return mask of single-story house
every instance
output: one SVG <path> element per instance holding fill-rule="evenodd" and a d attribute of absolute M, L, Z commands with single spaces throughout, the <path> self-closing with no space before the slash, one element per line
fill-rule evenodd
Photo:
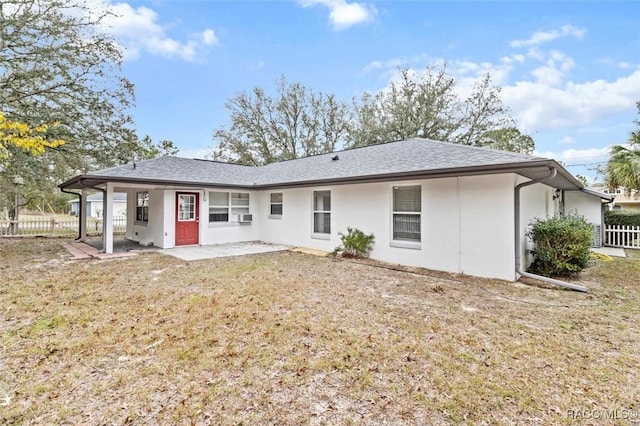
<path fill-rule="evenodd" d="M 86 207 L 85 211 L 87 217 L 98 218 L 102 217 L 103 211 L 103 193 L 97 193 L 89 194 L 86 199 Z M 127 194 L 124 193 L 117 192 L 113 194 L 112 204 L 113 216 L 119 217 L 126 216 L 127 206 Z M 79 211 L 79 199 L 70 200 L 70 214 L 78 216 Z"/>
<path fill-rule="evenodd" d="M 79 175 L 61 184 L 63 191 L 80 190 L 81 204 L 86 204 L 85 194 L 97 188 L 103 190 L 107 204 L 112 203 L 114 192 L 127 192 L 127 237 L 142 244 L 168 248 L 183 245 L 201 245 L 258 240 L 273 243 L 330 251 L 340 244 L 339 234 L 351 226 L 376 236 L 371 258 L 387 262 L 512 281 L 519 278 L 519 271 L 527 268 L 531 260 L 526 250 L 531 246 L 525 236 L 530 221 L 564 211 L 576 211 L 596 225 L 602 225 L 603 201 L 610 200 L 606 195 L 588 190 L 562 166 L 552 159 L 418 138 L 404 140 L 274 163 L 256 167 L 213 161 L 166 156 Z M 105 252 L 112 252 L 114 238 L 108 227 L 103 238 Z M 79 238 L 85 238 L 82 224 Z"/>

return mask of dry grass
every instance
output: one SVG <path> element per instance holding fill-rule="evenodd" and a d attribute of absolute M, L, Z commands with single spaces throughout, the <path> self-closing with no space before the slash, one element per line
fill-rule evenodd
<path fill-rule="evenodd" d="M 452 424 L 571 424 L 568 409 L 640 409 L 637 370 L 640 360 L 640 257 L 599 263 L 582 276 L 594 290 L 589 294 L 480 279 L 450 280 L 447 275 L 426 276 L 290 252 L 188 263 L 155 252 L 120 260 L 70 262 L 57 240 L 0 240 L 0 419 L 7 424 Z"/>

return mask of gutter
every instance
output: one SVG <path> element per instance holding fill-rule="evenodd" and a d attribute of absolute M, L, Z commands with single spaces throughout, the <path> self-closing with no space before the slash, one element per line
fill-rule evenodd
<path fill-rule="evenodd" d="M 524 187 L 539 183 L 547 179 L 553 179 L 557 173 L 557 169 L 554 167 L 550 167 L 549 175 L 533 180 L 516 185 L 514 189 L 514 202 L 515 254 L 515 266 L 516 274 L 548 283 L 561 287 L 582 292 L 589 292 L 589 288 L 587 287 L 574 284 L 526 272 L 522 270 L 520 251 L 520 247 L 521 243 L 520 238 L 520 190 Z"/>
<path fill-rule="evenodd" d="M 264 183 L 247 183 L 237 184 L 197 181 L 188 182 L 144 177 L 145 178 L 117 176 L 91 175 L 81 175 L 68 180 L 59 185 L 60 188 L 66 188 L 78 185 L 83 186 L 82 180 L 94 181 L 97 183 L 106 182 L 160 185 L 178 186 L 187 188 L 192 187 L 206 187 L 235 188 L 249 190 L 260 190 L 278 188 L 287 188 L 379 182 L 391 180 L 403 180 L 437 178 L 495 174 L 500 173 L 520 173 L 523 168 L 527 169 L 551 167 L 558 166 L 553 160 L 539 160 L 516 163 L 485 165 L 410 171 L 406 172 L 383 173 L 377 174 L 293 181 L 276 181 Z"/>

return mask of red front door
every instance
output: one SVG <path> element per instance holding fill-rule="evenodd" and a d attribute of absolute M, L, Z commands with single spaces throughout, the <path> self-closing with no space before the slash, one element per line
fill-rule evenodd
<path fill-rule="evenodd" d="M 176 212 L 175 235 L 175 245 L 190 245 L 199 243 L 199 200 L 198 193 L 184 193 L 178 192 L 176 195 Z"/>

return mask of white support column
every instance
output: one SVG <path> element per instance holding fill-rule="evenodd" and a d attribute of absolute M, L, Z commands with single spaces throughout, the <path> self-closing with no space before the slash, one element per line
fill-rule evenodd
<path fill-rule="evenodd" d="M 78 216 L 80 224 L 80 230 L 79 241 L 86 241 L 87 237 L 87 189 L 82 189 L 79 203 L 79 207 Z"/>
<path fill-rule="evenodd" d="M 113 183 L 107 183 L 103 199 L 103 244 L 104 252 L 108 254 L 113 253 Z"/>

